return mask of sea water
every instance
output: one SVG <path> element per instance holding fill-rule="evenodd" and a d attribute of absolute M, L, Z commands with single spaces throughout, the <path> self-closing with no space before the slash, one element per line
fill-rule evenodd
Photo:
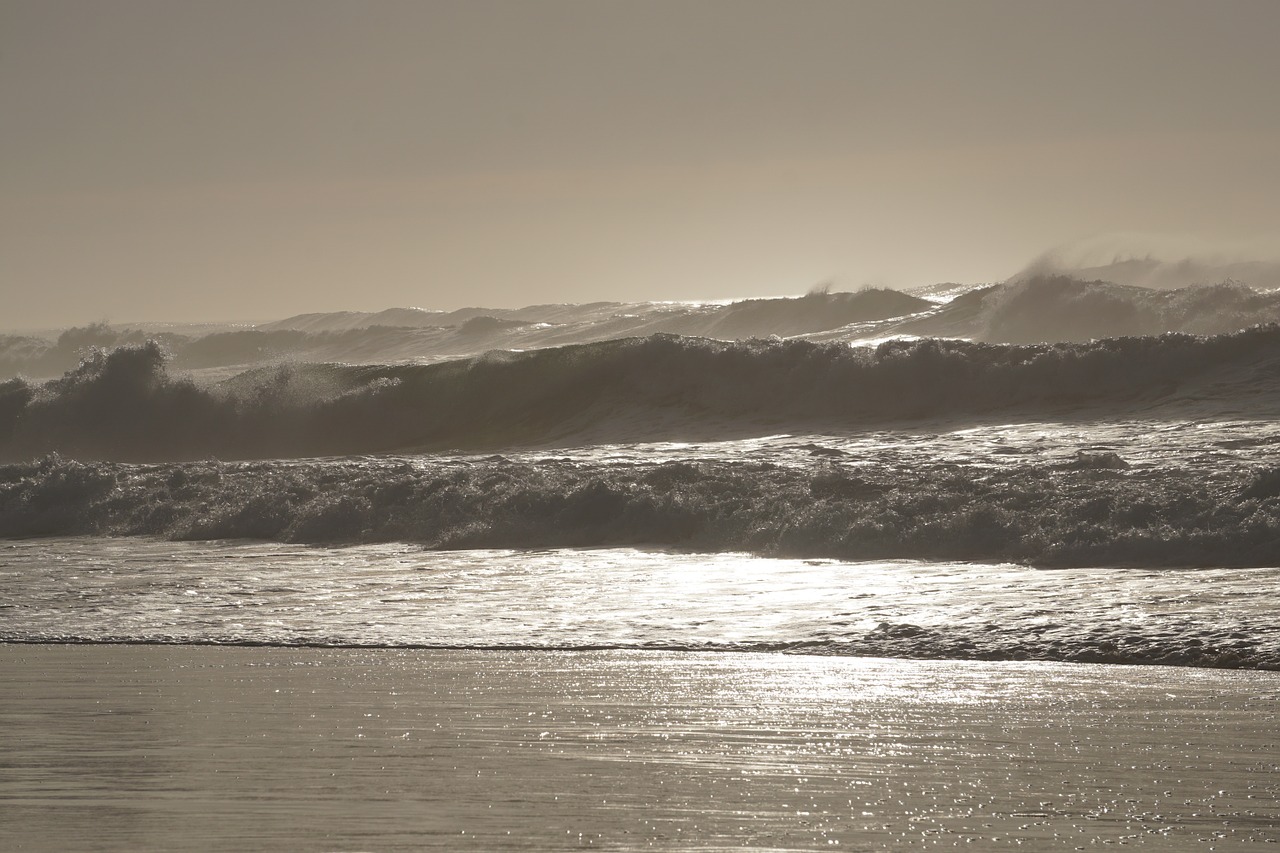
<path fill-rule="evenodd" d="M 336 548 L 242 541 L 172 542 L 156 539 L 79 537 L 0 542 L 0 578 L 6 592 L 0 611 L 0 640 L 27 642 L 105 642 L 480 648 L 727 650 L 952 658 L 1187 664 L 1280 669 L 1280 625 L 1274 618 L 1276 573 L 1273 569 L 1035 569 L 1020 565 L 907 561 L 852 562 L 764 558 L 738 553 L 697 554 L 637 549 L 470 550 L 439 552 L 401 543 Z"/>
<path fill-rule="evenodd" d="M 660 336 L 527 353 L 494 353 L 444 365 L 285 365 L 249 371 L 211 388 L 168 376 L 158 347 L 102 354 L 53 384 L 0 383 L 0 505 L 0 655 L 6 759 L 0 770 L 1 847 L 19 849 L 384 849 L 530 847 L 845 849 L 1019 845 L 1032 849 L 1149 842 L 1155 850 L 1224 848 L 1277 839 L 1275 708 L 1280 641 L 1274 610 L 1280 560 L 1280 330 L 1264 327 L 1211 339 L 1183 336 L 1015 347 L 932 340 L 892 341 L 871 350 L 801 341 L 716 342 Z"/>
<path fill-rule="evenodd" d="M 1228 849 L 1280 840 L 1279 673 L 1280 634 L 1273 618 L 1274 571 L 1263 569 L 1035 569 L 1012 564 L 801 560 L 628 548 L 430 551 L 404 543 L 327 547 L 258 542 L 74 537 L 8 541 L 0 552 L 5 596 L 0 614 L 0 720 L 7 746 L 0 782 L 5 850 L 93 850 L 738 849 L 1078 849 L 1119 843 L 1168 850 Z M 1253 669 L 1088 664 L 1073 659 L 1211 665 Z"/>

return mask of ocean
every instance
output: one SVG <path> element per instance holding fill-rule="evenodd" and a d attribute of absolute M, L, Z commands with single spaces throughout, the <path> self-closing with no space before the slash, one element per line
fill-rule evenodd
<path fill-rule="evenodd" d="M 1273 720 L 1280 693 L 1280 326 L 1276 296 L 1234 284 L 1167 292 L 1051 278 L 994 288 L 836 294 L 733 303 L 542 306 L 514 311 L 306 315 L 266 327 L 201 335 L 98 329 L 102 344 L 68 365 L 58 342 L 0 341 L 16 377 L 0 384 L 0 636 L 9 760 L 0 771 L 4 849 L 402 849 L 443 848 L 874 849 L 949 846 L 1053 848 L 1132 842 L 1170 850 L 1280 841 L 1280 745 Z"/>

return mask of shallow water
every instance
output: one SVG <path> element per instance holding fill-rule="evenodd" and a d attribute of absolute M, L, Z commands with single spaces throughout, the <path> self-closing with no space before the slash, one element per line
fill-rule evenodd
<path fill-rule="evenodd" d="M 1238 849 L 1249 842 L 1280 842 L 1280 742 L 1274 722 L 1280 675 L 1206 670 L 1032 663 L 977 663 L 624 651 L 571 652 L 0 645 L 0 725 L 7 743 L 0 778 L 5 850 L 391 850 L 523 848 L 856 850 L 953 848 L 1081 849 L 1101 844 L 1147 845 L 1158 850 Z"/>
<path fill-rule="evenodd" d="M 740 554 L 684 554 L 633 549 L 434 552 L 400 544 L 326 548 L 243 542 L 170 542 L 151 539 L 86 537 L 0 542 L 0 578 L 7 593 L 0 607 L 0 641 L 52 640 L 277 644 L 567 648 L 583 647 L 768 650 L 945 658 L 1099 660 L 1280 668 L 1280 626 L 1274 621 L 1274 569 L 1155 570 L 1081 569 L 1044 571 L 1015 565 L 897 561 L 870 563 L 769 559 Z"/>

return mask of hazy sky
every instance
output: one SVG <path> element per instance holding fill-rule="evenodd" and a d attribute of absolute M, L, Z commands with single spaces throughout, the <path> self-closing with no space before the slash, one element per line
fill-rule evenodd
<path fill-rule="evenodd" d="M 349 0 L 0 0 L 0 327 L 20 327 L 116 320 L 270 319 L 304 311 L 659 298 L 716 298 L 801 292 L 824 279 L 845 287 L 1002 279 L 1050 246 L 1118 232 L 1189 235 L 1208 243 L 1267 242 L 1280 232 L 1280 2 L 1145 0 L 862 2 L 855 0 Z"/>

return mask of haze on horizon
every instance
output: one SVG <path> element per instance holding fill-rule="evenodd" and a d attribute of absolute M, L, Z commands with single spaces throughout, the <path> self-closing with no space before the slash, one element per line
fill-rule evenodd
<path fill-rule="evenodd" d="M 308 311 L 658 299 L 708 299 L 798 293 L 825 279 L 844 287 L 1003 280 L 1051 247 L 1118 233 L 1193 235 L 1197 246 L 1264 246 L 1280 232 L 1280 110 L 1275 110 L 1280 3 L 1258 0 L 870 2 L 769 0 L 457 0 L 271 0 L 171 3 L 160 0 L 0 0 L 0 276 L 4 327 L 64 326 L 101 318 L 137 321 L 267 319 Z"/>

